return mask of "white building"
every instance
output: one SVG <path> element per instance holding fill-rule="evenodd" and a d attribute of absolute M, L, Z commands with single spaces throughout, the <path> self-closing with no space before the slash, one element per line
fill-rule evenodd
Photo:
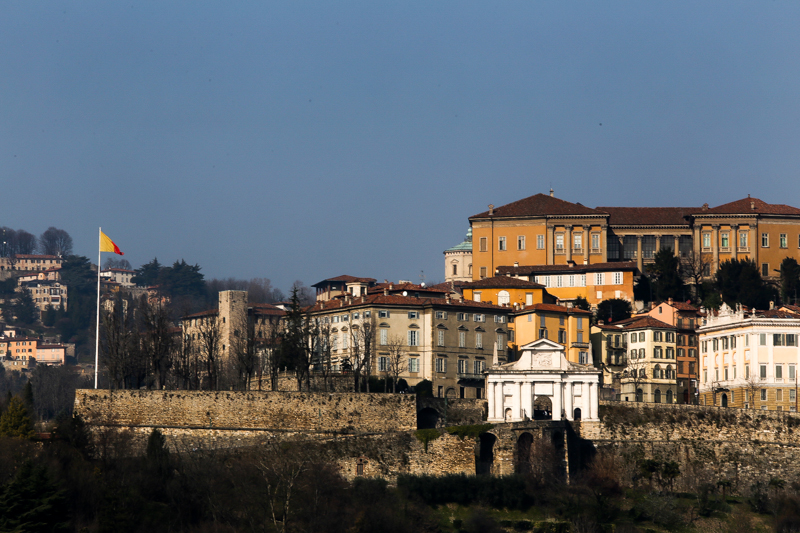
<path fill-rule="evenodd" d="M 487 369 L 488 422 L 516 422 L 531 419 L 556 419 L 598 421 L 598 407 L 600 371 L 591 365 L 581 365 L 567 362 L 563 346 L 547 339 L 540 339 L 521 347 L 521 357 L 517 361 Z"/>

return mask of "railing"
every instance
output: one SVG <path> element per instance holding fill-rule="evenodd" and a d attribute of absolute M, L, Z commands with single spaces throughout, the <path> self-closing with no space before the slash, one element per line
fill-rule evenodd
<path fill-rule="evenodd" d="M 460 379 L 476 379 L 481 380 L 485 379 L 485 378 L 484 374 L 480 373 L 479 374 L 466 372 L 457 372 L 457 378 Z"/>

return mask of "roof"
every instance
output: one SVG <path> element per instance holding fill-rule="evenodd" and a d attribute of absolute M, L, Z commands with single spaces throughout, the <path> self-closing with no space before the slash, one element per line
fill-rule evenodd
<path fill-rule="evenodd" d="M 337 282 L 342 282 L 347 283 L 354 282 L 371 283 L 377 280 L 373 278 L 362 278 L 353 276 L 345 275 L 341 275 L 336 277 L 326 279 L 319 282 L 311 286 L 314 287 L 320 287 L 330 283 Z"/>
<path fill-rule="evenodd" d="M 800 209 L 783 204 L 769 204 L 757 198 L 753 198 L 749 197 L 712 208 L 705 206 L 694 213 L 695 216 L 722 214 L 759 214 L 782 215 L 800 215 Z"/>
<path fill-rule="evenodd" d="M 494 276 L 471 282 L 462 283 L 461 287 L 465 289 L 490 288 L 544 288 L 543 285 L 533 282 L 508 276 Z"/>
<path fill-rule="evenodd" d="M 644 316 L 639 316 L 624 320 L 619 321 L 611 324 L 598 325 L 598 327 L 604 330 L 616 330 L 651 329 L 676 329 L 674 326 L 646 315 Z"/>
<path fill-rule="evenodd" d="M 584 206 L 579 203 L 572 203 L 541 193 L 493 209 L 492 215 L 487 211 L 474 215 L 469 219 L 484 218 L 513 217 L 559 215 L 592 215 L 600 217 L 607 216 L 604 212 Z"/>
<path fill-rule="evenodd" d="M 251 312 L 256 315 L 284 315 L 285 311 L 282 309 L 271 304 L 260 303 L 258 304 L 248 304 L 248 312 Z M 184 320 L 196 318 L 201 318 L 218 315 L 218 309 L 211 309 L 183 316 L 180 320 Z"/>
<path fill-rule="evenodd" d="M 666 300 L 654 305 L 654 307 L 658 307 L 660 305 L 665 305 L 670 306 L 674 308 L 679 311 L 691 311 L 696 312 L 700 310 L 689 302 L 670 301 Z"/>
<path fill-rule="evenodd" d="M 472 252 L 472 228 L 470 227 L 466 235 L 465 240 L 458 244 L 444 251 L 444 253 L 451 252 L 467 251 Z"/>
<path fill-rule="evenodd" d="M 496 270 L 499 275 L 504 276 L 521 276 L 537 274 L 556 273 L 581 273 L 603 271 L 637 270 L 637 264 L 634 260 L 629 262 L 612 262 L 588 264 L 542 265 L 499 266 Z"/>
<path fill-rule="evenodd" d="M 795 313 L 800 314 L 800 306 L 787 304 L 782 306 L 779 309 Z"/>
<path fill-rule="evenodd" d="M 490 310 L 510 312 L 510 308 L 482 302 L 476 302 L 468 300 L 462 300 L 424 297 L 418 298 L 410 296 L 392 295 L 385 295 L 381 293 L 364 296 L 325 302 L 318 302 L 304 310 L 308 312 L 325 312 L 367 306 L 371 307 L 382 306 L 426 307 L 427 306 Z"/>
<path fill-rule="evenodd" d="M 597 210 L 605 212 L 609 214 L 609 219 L 608 224 L 614 226 L 662 226 L 666 225 L 679 226 L 689 226 L 689 221 L 686 217 L 700 210 L 700 208 L 680 207 L 597 207 Z"/>
<path fill-rule="evenodd" d="M 61 260 L 62 258 L 58 256 L 54 255 L 29 254 L 28 254 L 15 254 L 14 258 L 21 259 L 19 258 L 30 259 L 40 259 Z"/>
<path fill-rule="evenodd" d="M 409 292 L 418 292 L 442 294 L 449 293 L 451 290 L 449 286 L 443 286 L 446 284 L 438 284 L 434 286 L 426 286 L 410 283 L 379 283 L 368 289 L 368 293 L 378 293 L 388 289 L 391 293 L 404 291 Z"/>
<path fill-rule="evenodd" d="M 525 314 L 532 311 L 537 312 L 555 312 L 573 314 L 579 314 L 592 315 L 592 312 L 576 307 L 569 307 L 555 304 L 537 303 L 520 309 L 516 314 Z"/>

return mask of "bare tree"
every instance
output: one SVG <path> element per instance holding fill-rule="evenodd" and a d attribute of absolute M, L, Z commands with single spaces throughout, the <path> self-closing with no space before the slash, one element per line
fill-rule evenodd
<path fill-rule="evenodd" d="M 124 298 L 119 292 L 110 303 L 110 309 L 104 310 L 101 316 L 101 344 L 103 356 L 103 363 L 108 372 L 111 385 L 118 389 L 124 389 L 138 353 L 138 345 L 135 334 L 134 305 L 132 300 Z"/>
<path fill-rule="evenodd" d="M 395 393 L 397 384 L 400 375 L 406 367 L 406 356 L 403 351 L 404 344 L 402 338 L 394 334 L 388 341 L 388 343 L 385 347 L 388 353 L 388 372 L 392 377 L 392 392 Z"/>
<path fill-rule="evenodd" d="M 754 372 L 750 372 L 749 376 L 744 381 L 744 387 L 746 396 L 745 400 L 749 403 L 749 407 L 754 410 L 756 409 L 756 396 L 761 387 L 760 379 L 756 376 Z"/>
<path fill-rule="evenodd" d="M 132 267 L 130 263 L 127 259 L 119 258 L 109 257 L 104 261 L 103 268 L 106 270 L 114 268 L 119 269 L 132 270 Z"/>
<path fill-rule="evenodd" d="M 259 364 L 260 374 L 268 374 L 270 381 L 270 386 L 272 391 L 278 391 L 278 378 L 282 361 L 281 356 L 282 352 L 280 348 L 281 338 L 281 327 L 280 323 L 274 324 L 270 322 L 262 331 L 263 343 L 260 351 L 261 355 Z M 259 387 L 261 382 L 259 380 Z"/>
<path fill-rule="evenodd" d="M 234 334 L 231 347 L 231 351 L 233 358 L 233 364 L 238 384 L 242 386 L 243 390 L 250 390 L 250 385 L 258 366 L 258 342 L 259 334 L 255 317 L 249 317 L 246 307 L 236 316 L 231 318 Z"/>
<path fill-rule="evenodd" d="M 23 254 L 34 254 L 36 251 L 38 246 L 37 239 L 34 235 L 24 230 L 20 229 L 9 235 L 8 246 L 10 250 L 10 255 Z"/>
<path fill-rule="evenodd" d="M 168 310 L 161 300 L 148 301 L 146 296 L 142 296 L 139 307 L 139 315 L 141 331 L 140 337 L 141 347 L 151 373 L 154 387 L 158 390 L 162 389 L 165 383 L 171 357 L 173 342 L 172 324 Z"/>
<path fill-rule="evenodd" d="M 39 238 L 39 247 L 43 254 L 47 255 L 66 256 L 72 254 L 73 244 L 71 236 L 64 230 L 50 226 Z"/>
<path fill-rule="evenodd" d="M 198 350 L 201 366 L 206 376 L 209 390 L 217 390 L 219 385 L 220 362 L 221 346 L 221 332 L 220 321 L 218 315 L 214 314 L 198 320 Z"/>
<path fill-rule="evenodd" d="M 622 383 L 626 382 L 633 385 L 633 392 L 635 401 L 639 402 L 638 395 L 639 386 L 648 378 L 646 374 L 648 365 L 643 358 L 632 358 L 628 357 L 626 369 L 623 372 Z"/>
<path fill-rule="evenodd" d="M 354 391 L 357 392 L 361 390 L 360 385 L 361 380 L 365 385 L 366 392 L 370 392 L 369 387 L 369 380 L 374 359 L 376 322 L 373 317 L 366 318 L 362 316 L 359 322 L 353 322 L 350 328 L 351 344 L 350 351 L 350 355 L 354 378 Z"/>
<path fill-rule="evenodd" d="M 681 271 L 686 283 L 693 286 L 694 295 L 696 299 L 700 297 L 700 289 L 704 280 L 709 274 L 709 268 L 712 261 L 701 253 L 696 253 L 693 251 L 681 259 Z"/>
<path fill-rule="evenodd" d="M 322 321 L 317 324 L 316 334 L 317 338 L 315 346 L 315 358 L 313 362 L 315 369 L 322 377 L 324 390 L 327 392 L 332 368 L 332 348 L 333 336 L 329 322 Z"/>

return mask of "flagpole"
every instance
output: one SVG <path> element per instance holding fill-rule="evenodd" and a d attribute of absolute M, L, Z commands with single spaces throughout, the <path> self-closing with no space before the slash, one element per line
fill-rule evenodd
<path fill-rule="evenodd" d="M 99 339 L 100 317 L 100 280 L 102 237 L 102 231 L 99 227 L 98 240 L 98 251 L 97 274 L 97 296 L 96 319 L 96 339 L 95 362 L 95 384 L 94 388 L 98 389 L 98 378 L 99 356 Z"/>

